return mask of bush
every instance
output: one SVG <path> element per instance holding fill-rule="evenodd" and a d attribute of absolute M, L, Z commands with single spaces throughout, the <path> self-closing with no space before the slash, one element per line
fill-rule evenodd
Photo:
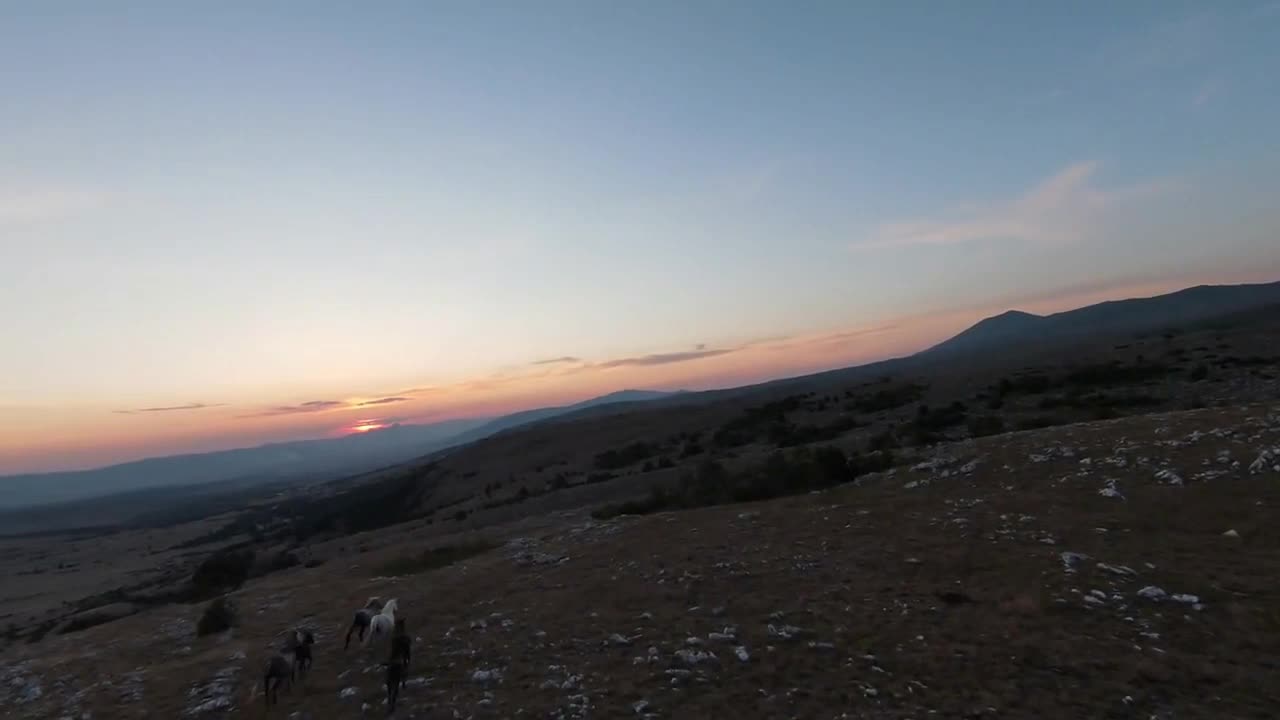
<path fill-rule="evenodd" d="M 295 553 L 287 551 L 281 551 L 272 557 L 268 565 L 267 572 L 274 572 L 284 570 L 301 564 L 301 561 Z"/>
<path fill-rule="evenodd" d="M 859 475 L 886 470 L 894 465 L 894 455 L 887 451 L 849 456 L 841 449 L 833 447 L 799 448 L 791 452 L 775 451 L 762 464 L 738 473 L 732 473 L 714 459 L 701 462 L 695 472 L 683 475 L 676 489 L 668 490 L 653 485 L 647 498 L 601 507 L 592 513 L 598 519 L 605 519 L 622 514 L 646 514 L 665 510 L 700 507 L 735 502 L 749 502 L 799 494 L 830 487 L 853 480 Z"/>
<path fill-rule="evenodd" d="M 1199 382 L 1205 380 L 1208 376 L 1208 366 L 1202 363 L 1194 367 L 1191 371 L 1189 377 L 1192 382 Z"/>
<path fill-rule="evenodd" d="M 658 449 L 654 446 L 645 442 L 636 442 L 621 448 L 608 450 L 596 455 L 594 461 L 595 467 L 602 470 L 614 470 L 629 466 L 654 455 Z"/>
<path fill-rule="evenodd" d="M 254 564 L 255 554 L 252 549 L 239 550 L 228 548 L 215 553 L 207 558 L 198 566 L 191 579 L 191 591 L 193 600 L 201 600 L 216 594 L 240 588 L 250 575 Z"/>
<path fill-rule="evenodd" d="M 400 576 L 414 574 L 445 567 L 494 549 L 497 544 L 484 540 L 474 542 L 428 549 L 416 555 L 398 558 L 384 564 L 377 569 L 379 574 L 390 576 Z"/>
<path fill-rule="evenodd" d="M 867 447 L 869 452 L 887 451 L 893 449 L 898 448 L 900 445 L 893 430 L 887 429 L 869 437 Z"/>
<path fill-rule="evenodd" d="M 206 608 L 197 623 L 196 634 L 200 637 L 229 630 L 237 624 L 237 615 L 235 607 L 226 596 L 220 596 L 212 601 Z"/>
<path fill-rule="evenodd" d="M 971 436 L 976 437 L 981 437 L 1000 434 L 1004 432 L 1005 426 L 1002 417 L 991 415 L 984 415 L 971 418 L 968 424 L 968 429 Z"/>

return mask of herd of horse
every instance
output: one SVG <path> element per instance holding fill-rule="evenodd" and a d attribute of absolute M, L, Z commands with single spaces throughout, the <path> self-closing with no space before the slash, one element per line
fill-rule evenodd
<path fill-rule="evenodd" d="M 404 618 L 396 618 L 398 603 L 394 598 L 384 602 L 378 597 L 371 597 L 363 608 L 356 611 L 344 641 L 344 650 L 349 647 L 352 635 L 356 633 L 362 646 L 367 647 L 378 637 L 390 636 L 390 653 L 387 661 L 381 664 L 385 669 L 388 713 L 394 712 L 399 691 L 406 684 L 408 667 L 411 657 L 411 639 L 406 629 Z M 314 634 L 307 628 L 294 628 L 286 633 L 283 647 L 272 654 L 265 662 L 263 681 L 265 700 L 268 706 L 279 701 L 279 690 L 282 685 L 291 691 L 293 685 L 300 677 L 304 680 L 312 662 L 312 647 L 315 643 Z"/>

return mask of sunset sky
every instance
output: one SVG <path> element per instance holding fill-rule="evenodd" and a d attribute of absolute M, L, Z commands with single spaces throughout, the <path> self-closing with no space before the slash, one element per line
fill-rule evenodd
<path fill-rule="evenodd" d="M 88 467 L 151 455 L 344 433 L 358 424 L 490 415 L 635 387 L 703 389 L 875 360 L 919 350 L 984 316 L 1014 307 L 1039 313 L 1203 283 L 1280 280 L 1280 1 L 1227 3 L 747 2 L 68 2 L 6 4 L 0 34 L 0 474 Z"/>

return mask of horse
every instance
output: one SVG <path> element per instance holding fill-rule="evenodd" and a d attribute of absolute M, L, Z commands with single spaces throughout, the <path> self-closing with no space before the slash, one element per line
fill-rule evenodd
<path fill-rule="evenodd" d="M 387 601 L 378 614 L 371 617 L 368 631 L 362 639 L 362 644 L 367 647 L 374 637 L 381 634 L 390 635 L 395 624 L 395 612 L 398 608 L 397 600 L 393 598 Z"/>
<path fill-rule="evenodd" d="M 293 630 L 285 641 L 285 652 L 292 652 L 294 659 L 294 666 L 304 679 L 312 663 L 312 654 L 311 647 L 315 642 L 314 634 L 310 630 L 298 628 Z"/>
<path fill-rule="evenodd" d="M 282 653 L 278 652 L 270 657 L 265 664 L 263 681 L 265 702 L 269 706 L 274 702 L 278 704 L 279 687 L 283 684 L 287 684 L 291 692 L 294 672 L 294 660 Z"/>
<path fill-rule="evenodd" d="M 407 677 L 407 671 L 411 656 L 411 639 L 405 629 L 404 618 L 395 619 L 395 633 L 391 642 L 391 654 L 389 660 L 386 664 L 386 674 L 385 679 L 387 695 L 388 714 L 394 713 L 399 690 L 405 686 Z"/>
<path fill-rule="evenodd" d="M 353 620 L 348 630 L 344 643 L 344 650 L 348 648 L 352 633 L 358 630 L 358 638 L 363 642 L 373 616 L 383 608 L 383 602 L 379 596 L 370 597 L 364 608 L 360 609 L 355 612 Z"/>

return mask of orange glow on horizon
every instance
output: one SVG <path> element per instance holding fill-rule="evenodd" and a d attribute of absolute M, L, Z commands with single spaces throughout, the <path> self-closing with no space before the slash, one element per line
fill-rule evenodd
<path fill-rule="evenodd" d="M 735 341 L 713 346 L 715 353 L 686 360 L 641 362 L 663 354 L 660 346 L 651 351 L 659 354 L 623 364 L 608 357 L 554 365 L 505 368 L 473 376 L 409 385 L 403 377 L 386 388 L 413 388 L 383 393 L 364 388 L 359 395 L 319 392 L 284 398 L 264 396 L 185 410 L 183 398 L 147 398 L 94 407 L 0 407 L 0 475 L 97 467 L 153 456 L 214 451 L 311 438 L 365 434 L 400 423 L 421 424 L 464 418 L 494 417 L 524 409 L 568 404 L 626 388 L 693 391 L 737 386 L 907 355 L 947 338 L 983 318 L 1013 308 L 1044 314 L 1107 300 L 1157 295 L 1200 283 L 1258 281 L 1262 278 L 1221 276 L 1139 281 L 1103 288 L 1074 288 L 937 312 L 880 319 L 875 323 L 838 327 L 807 334 Z M 118 414 L 112 410 L 157 406 L 161 411 L 140 410 Z M 371 399 L 385 398 L 386 410 L 373 409 Z"/>

